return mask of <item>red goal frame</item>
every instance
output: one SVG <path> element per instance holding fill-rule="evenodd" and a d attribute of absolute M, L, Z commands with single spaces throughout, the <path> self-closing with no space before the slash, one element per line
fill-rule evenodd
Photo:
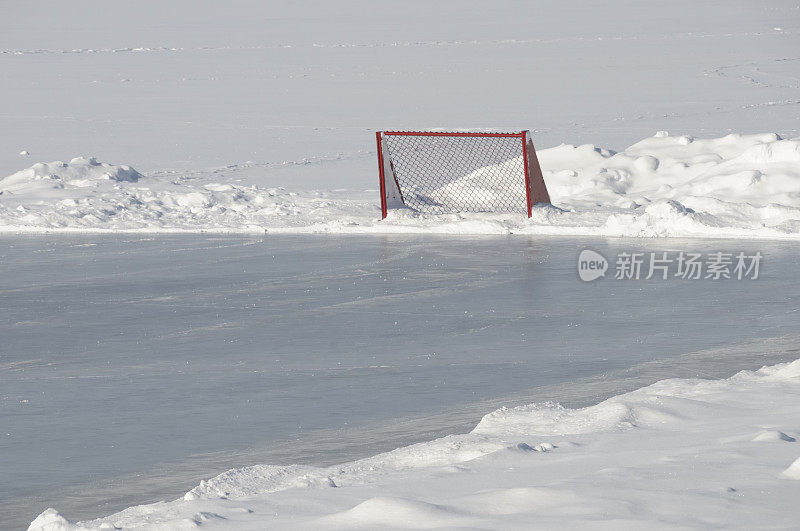
<path fill-rule="evenodd" d="M 492 133 L 472 132 L 393 131 L 377 131 L 376 136 L 379 172 L 382 220 L 387 217 L 389 207 L 397 204 L 406 205 L 392 163 L 389 159 L 387 147 L 383 137 L 396 136 L 449 137 L 502 138 L 520 138 L 521 152 L 523 158 L 526 200 L 528 217 L 532 217 L 532 206 L 537 203 L 550 203 L 549 194 L 546 187 L 539 162 L 532 142 L 529 130 L 524 130 L 519 132 L 496 132 Z M 391 181 L 387 182 L 387 177 L 391 177 Z"/>

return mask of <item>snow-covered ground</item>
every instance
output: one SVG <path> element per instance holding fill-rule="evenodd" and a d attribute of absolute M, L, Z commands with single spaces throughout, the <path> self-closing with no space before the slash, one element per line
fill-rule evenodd
<path fill-rule="evenodd" d="M 582 409 L 569 409 L 550 403 L 500 409 L 486 415 L 470 433 L 445 437 L 361 460 L 325 468 L 261 465 L 230 471 L 201 483 L 177 501 L 130 508 L 109 517 L 73 525 L 51 508 L 42 513 L 28 529 L 40 531 L 132 528 L 163 529 L 352 529 L 407 528 L 551 529 L 794 528 L 798 520 L 797 498 L 800 494 L 800 428 L 800 360 L 735 375 L 728 380 L 666 380 Z"/>
<path fill-rule="evenodd" d="M 128 166 L 116 166 L 81 157 L 65 162 L 39 163 L 0 180 L 0 230 L 18 232 L 67 231 L 188 231 L 298 233 L 415 233 L 584 235 L 603 236 L 686 236 L 800 239 L 800 140 L 786 140 L 775 134 L 734 135 L 713 139 L 697 139 L 660 132 L 617 153 L 590 145 L 566 145 L 538 151 L 553 206 L 538 205 L 529 221 L 522 213 L 425 215 L 407 209 L 395 210 L 382 222 L 376 192 L 330 191 L 301 192 L 187 177 L 146 177 Z M 483 175 L 467 175 L 433 193 L 447 204 L 458 204 L 450 198 L 505 184 Z M 505 164 L 519 164 L 514 158 Z"/>
<path fill-rule="evenodd" d="M 795 0 L 708 2 L 686 0 L 658 3 L 621 0 L 605 3 L 575 0 L 507 1 L 462 0 L 378 2 L 364 0 L 230 1 L 223 4 L 149 0 L 109 5 L 96 0 L 42 1 L 9 5 L 0 21 L 0 102 L 0 177 L 40 162 L 93 156 L 104 162 L 131 165 L 143 173 L 213 174 L 227 182 L 237 181 L 296 190 L 349 188 L 355 190 L 377 187 L 374 130 L 436 128 L 532 129 L 537 148 L 589 143 L 618 151 L 661 130 L 709 139 L 732 133 L 778 133 L 787 138 L 798 137 L 798 62 L 800 11 Z"/>
<path fill-rule="evenodd" d="M 361 0 L 281 2 L 234 1 L 225 5 L 197 7 L 194 2 L 145 0 L 112 8 L 94 2 L 18 4 L 4 12 L 0 35 L 1 100 L 7 104 L 0 114 L 0 231 L 76 230 L 366 232 L 422 232 L 717 236 L 797 239 L 798 142 L 800 117 L 798 62 L 800 10 L 794 2 L 677 2 L 647 4 L 626 0 L 605 4 L 560 1 L 487 3 L 479 0 L 374 4 Z M 378 223 L 375 129 L 532 129 L 556 208 L 539 208 L 531 222 L 515 217 L 474 216 L 428 219 L 397 212 L 388 222 Z M 41 11 L 58 24 L 42 24 Z M 665 129 L 672 137 L 648 138 Z"/>

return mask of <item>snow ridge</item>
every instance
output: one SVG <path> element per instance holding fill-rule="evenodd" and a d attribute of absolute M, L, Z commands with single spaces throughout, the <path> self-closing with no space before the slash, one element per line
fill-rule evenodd
<path fill-rule="evenodd" d="M 473 214 L 425 215 L 406 209 L 391 211 L 388 219 L 381 221 L 376 191 L 297 191 L 214 181 L 210 176 L 144 176 L 129 166 L 101 163 L 92 158 L 77 158 L 68 162 L 39 163 L 0 180 L 0 232 L 90 231 L 95 232 L 196 232 L 529 234 L 655 237 L 662 236 L 800 239 L 800 139 L 784 140 L 778 134 L 731 135 L 713 139 L 697 139 L 660 132 L 617 153 L 590 145 L 563 145 L 538 151 L 553 205 L 537 205 L 530 220 L 519 214 Z M 443 201 L 477 188 L 491 190 L 495 184 L 486 167 L 434 192 L 435 199 Z"/>
<path fill-rule="evenodd" d="M 546 522 L 548 528 L 602 527 L 613 518 L 616 527 L 691 528 L 709 526 L 728 528 L 792 527 L 796 497 L 800 491 L 800 461 L 796 442 L 800 395 L 800 360 L 751 371 L 743 371 L 726 380 L 668 379 L 578 410 L 547 403 L 500 409 L 485 416 L 472 432 L 417 444 L 361 460 L 325 468 L 262 465 L 231 470 L 202 483 L 177 501 L 133 507 L 105 518 L 73 525 L 54 509 L 47 509 L 29 526 L 29 531 L 135 528 L 144 524 L 160 529 L 192 528 L 210 520 L 224 520 L 226 528 L 254 529 L 263 526 L 292 529 L 469 527 L 492 529 L 531 528 Z"/>

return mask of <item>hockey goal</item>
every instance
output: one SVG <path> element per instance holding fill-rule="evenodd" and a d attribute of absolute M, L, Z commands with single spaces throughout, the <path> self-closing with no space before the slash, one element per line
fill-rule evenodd
<path fill-rule="evenodd" d="M 461 212 L 519 212 L 531 217 L 532 204 L 550 201 L 536 154 L 528 131 L 507 133 L 378 131 L 376 135 L 377 140 L 382 218 L 386 218 L 389 208 L 407 207 L 423 213 L 441 214 Z"/>

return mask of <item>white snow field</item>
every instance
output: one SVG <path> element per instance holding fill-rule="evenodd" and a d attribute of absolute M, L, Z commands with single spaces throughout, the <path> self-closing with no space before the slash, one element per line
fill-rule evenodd
<path fill-rule="evenodd" d="M 0 101 L 6 102 L 0 113 L 0 231 L 73 230 L 367 232 L 425 232 L 626 235 L 708 235 L 720 237 L 797 238 L 798 143 L 800 116 L 800 11 L 795 1 L 642 2 L 508 1 L 369 2 L 361 0 L 277 2 L 237 1 L 199 7 L 192 1 L 105 3 L 88 1 L 18 3 L 4 11 L 0 27 Z M 532 221 L 481 216 L 427 219 L 400 213 L 378 224 L 375 129 L 532 129 L 556 209 L 539 207 Z M 136 168 L 143 177 L 118 179 L 113 172 Z M 648 138 L 665 129 L 672 137 Z"/>
<path fill-rule="evenodd" d="M 42 0 L 8 5 L 0 22 L 0 102 L 0 176 L 7 176 L 32 164 L 85 156 L 109 163 L 131 165 L 146 175 L 192 176 L 294 190 L 377 189 L 374 131 L 386 129 L 470 128 L 531 129 L 536 148 L 588 143 L 618 151 L 661 130 L 716 139 L 730 133 L 777 133 L 786 138 L 800 137 L 798 77 L 800 11 L 795 0 L 759 2 L 678 0 L 661 3 L 615 0 L 605 3 L 563 0 L 485 2 L 480 0 L 373 2 L 362 0 L 234 1 L 199 5 L 191 0 L 119 2 Z"/>
<path fill-rule="evenodd" d="M 376 192 L 300 192 L 185 177 L 145 177 L 132 168 L 101 163 L 93 159 L 79 158 L 66 162 L 39 163 L 0 180 L 0 230 L 9 232 L 76 231 L 184 231 L 296 233 L 415 233 L 583 235 L 620 236 L 691 236 L 800 239 L 800 140 L 785 140 L 776 134 L 732 135 L 715 139 L 695 139 L 661 132 L 618 153 L 588 145 L 566 145 L 538 151 L 553 206 L 537 205 L 530 221 L 523 215 L 524 197 L 519 187 L 520 214 L 423 215 L 407 209 L 394 210 L 381 222 Z M 513 189 L 513 183 L 498 182 L 491 169 L 483 169 L 434 191 L 430 198 L 457 207 L 459 198 L 481 191 L 484 196 L 494 188 Z M 519 165 L 513 159 L 504 164 Z"/>
<path fill-rule="evenodd" d="M 29 530 L 146 529 L 648 529 L 699 528 L 740 529 L 789 529 L 797 527 L 800 490 L 800 426 L 800 360 L 740 373 L 726 380 L 669 379 L 582 409 L 569 409 L 550 403 L 500 409 L 486 415 L 470 433 L 445 437 L 361 460 L 325 468 L 301 466 L 257 466 L 226 472 L 193 488 L 179 501 L 130 508 L 112 516 L 73 525 L 51 508 L 32 521 Z"/>

